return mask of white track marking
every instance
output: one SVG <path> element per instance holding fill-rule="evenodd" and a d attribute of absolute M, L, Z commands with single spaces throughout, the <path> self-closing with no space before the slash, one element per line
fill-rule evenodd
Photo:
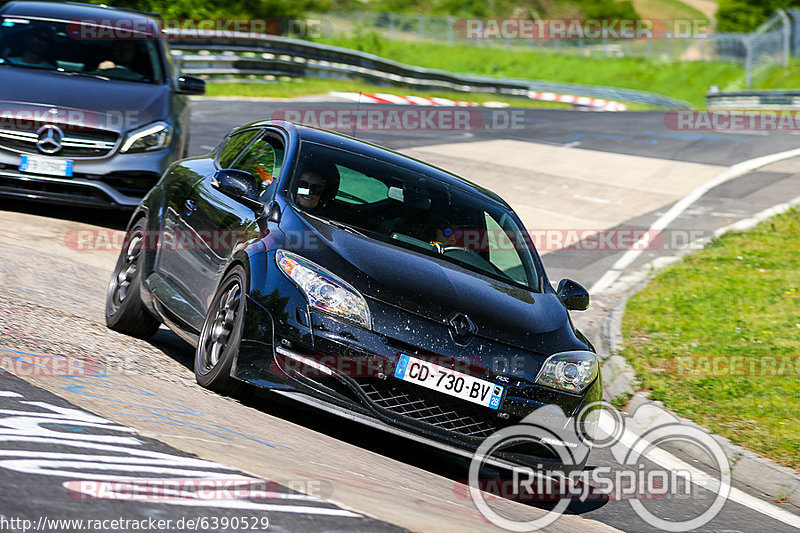
<path fill-rule="evenodd" d="M 592 286 L 589 292 L 593 294 L 602 293 L 610 288 L 617 280 L 625 269 L 637 259 L 647 247 L 647 241 L 652 234 L 662 230 L 679 216 L 691 205 L 714 187 L 763 166 L 788 158 L 800 156 L 800 149 L 794 149 L 748 160 L 734 165 L 711 180 L 695 189 L 676 203 L 665 213 L 658 218 L 640 240 L 636 243 L 616 261 L 612 267 Z"/>
<path fill-rule="evenodd" d="M 670 471 L 681 472 L 687 472 L 691 474 L 690 481 L 704 489 L 716 492 L 713 488 L 720 489 L 719 480 L 662 449 L 654 447 L 642 454 L 647 458 L 662 467 Z M 794 514 L 748 494 L 734 487 L 730 487 L 728 499 L 781 522 L 800 529 L 800 516 Z M 627 448 L 633 447 L 640 440 L 640 436 L 626 428 L 618 441 Z M 602 412 L 598 425 L 610 435 L 615 429 L 616 422 L 608 413 Z"/>

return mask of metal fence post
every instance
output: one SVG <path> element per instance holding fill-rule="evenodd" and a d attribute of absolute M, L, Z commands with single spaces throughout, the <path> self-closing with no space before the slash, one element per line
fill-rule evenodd
<path fill-rule="evenodd" d="M 788 13 L 792 21 L 792 28 L 791 32 L 792 36 L 792 55 L 800 55 L 800 10 L 790 9 Z"/>
<path fill-rule="evenodd" d="M 746 79 L 746 85 L 747 89 L 752 88 L 752 81 L 753 75 L 752 71 L 753 67 L 753 47 L 751 42 L 751 38 L 747 36 L 743 36 L 742 40 L 746 53 L 745 57 Z"/>
<path fill-rule="evenodd" d="M 453 44 L 455 40 L 454 23 L 454 18 L 451 16 L 447 16 L 446 21 L 448 29 L 448 40 L 450 44 Z"/>
<path fill-rule="evenodd" d="M 779 8 L 778 13 L 781 18 L 782 22 L 783 46 L 782 62 L 783 66 L 789 66 L 791 33 L 791 22 L 788 16 L 784 10 L 780 9 Z"/>

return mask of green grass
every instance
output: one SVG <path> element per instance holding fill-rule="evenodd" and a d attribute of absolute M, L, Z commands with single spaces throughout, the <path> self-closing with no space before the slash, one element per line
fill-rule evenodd
<path fill-rule="evenodd" d="M 789 67 L 774 66 L 767 69 L 756 81 L 755 86 L 760 89 L 789 88 L 800 88 L 800 58 L 792 58 Z"/>
<path fill-rule="evenodd" d="M 427 42 L 389 41 L 371 33 L 363 33 L 359 38 L 349 37 L 329 38 L 322 42 L 365 51 L 406 64 L 454 72 L 626 88 L 653 92 L 688 102 L 696 108 L 705 108 L 705 93 L 712 84 L 726 90 L 744 89 L 745 72 L 742 66 L 726 62 L 680 61 L 670 62 L 644 58 L 563 55 L 532 50 L 519 46 L 508 49 L 497 43 L 495 48 Z M 483 93 L 467 93 L 442 91 L 426 92 L 398 87 L 381 87 L 354 80 L 305 80 L 265 84 L 216 82 L 209 84 L 209 96 L 236 96 L 293 97 L 337 91 L 390 92 L 397 94 L 420 94 L 480 102 L 495 100 L 525 107 L 569 108 L 564 104 L 531 101 L 523 98 L 501 97 Z M 755 88 L 766 89 L 800 87 L 800 59 L 794 59 L 789 68 L 768 67 L 758 72 L 755 78 Z M 648 108 L 641 105 L 630 105 L 633 110 Z M 673 2 L 678 0 L 653 0 Z"/>
<path fill-rule="evenodd" d="M 570 105 L 565 103 L 536 101 L 525 98 L 504 97 L 483 93 L 472 93 L 437 91 L 430 92 L 398 87 L 383 87 L 367 84 L 353 80 L 326 80 L 307 78 L 300 78 L 292 80 L 260 83 L 243 82 L 208 82 L 206 96 L 229 96 L 252 97 L 281 98 L 292 98 L 309 95 L 324 95 L 331 91 L 372 93 L 373 92 L 385 92 L 401 95 L 417 95 L 431 97 L 440 97 L 463 101 L 482 103 L 493 101 L 504 102 L 516 107 L 526 107 L 568 109 Z"/>
<path fill-rule="evenodd" d="M 634 7 L 641 18 L 646 19 L 661 19 L 674 20 L 678 19 L 687 20 L 707 20 L 708 18 L 699 10 L 679 0 L 633 0 Z"/>
<path fill-rule="evenodd" d="M 667 407 L 742 445 L 795 469 L 800 468 L 800 378 L 800 214 L 800 210 L 796 209 L 770 220 L 749 231 L 724 235 L 706 248 L 656 276 L 648 286 L 629 300 L 623 322 L 626 355 L 652 399 L 663 401 Z M 735 360 L 730 357 L 742 357 L 741 363 L 733 364 L 734 375 L 724 372 Z"/>
<path fill-rule="evenodd" d="M 643 58 L 587 57 L 553 54 L 517 47 L 506 49 L 501 46 L 494 48 L 432 43 L 387 41 L 379 38 L 335 38 L 325 42 L 372 53 L 403 63 L 455 72 L 508 77 L 619 87 L 653 92 L 686 101 L 699 108 L 705 107 L 705 93 L 710 85 L 725 86 L 744 76 L 744 69 L 738 65 L 722 62 L 704 62 L 700 61 L 666 62 Z"/>

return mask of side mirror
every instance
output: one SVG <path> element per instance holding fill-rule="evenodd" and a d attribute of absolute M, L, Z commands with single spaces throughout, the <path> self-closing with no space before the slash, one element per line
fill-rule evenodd
<path fill-rule="evenodd" d="M 568 279 L 562 279 L 559 283 L 557 290 L 557 294 L 568 310 L 572 310 L 581 311 L 585 310 L 589 307 L 590 299 L 588 291 L 578 283 Z"/>
<path fill-rule="evenodd" d="M 244 171 L 233 169 L 222 169 L 217 171 L 211 181 L 211 185 L 222 193 L 259 213 L 263 211 L 265 205 L 258 200 L 258 186 L 255 177 L 251 174 Z"/>
<path fill-rule="evenodd" d="M 202 95 L 206 93 L 205 81 L 196 77 L 188 75 L 181 75 L 177 80 L 177 93 L 181 94 L 196 95 Z"/>

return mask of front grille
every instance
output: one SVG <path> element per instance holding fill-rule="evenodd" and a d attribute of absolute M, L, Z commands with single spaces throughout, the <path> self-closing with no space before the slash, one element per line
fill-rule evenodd
<path fill-rule="evenodd" d="M 141 171 L 119 171 L 110 173 L 101 177 L 101 181 L 113 187 L 120 192 L 129 196 L 142 197 L 157 183 L 160 177 L 158 173 Z"/>
<path fill-rule="evenodd" d="M 65 126 L 62 131 L 64 135 L 61 141 L 61 149 L 51 154 L 45 154 L 36 147 L 38 136 L 36 132 L 38 128 L 29 130 L 11 129 L 5 128 L 0 130 L 0 147 L 24 153 L 61 157 L 80 158 L 101 157 L 109 154 L 116 145 L 118 136 L 115 132 L 91 128 L 69 129 Z"/>
<path fill-rule="evenodd" d="M 399 381 L 394 382 L 375 379 L 358 379 L 358 384 L 366 396 L 375 406 L 435 427 L 444 430 L 450 431 L 474 438 L 485 438 L 497 431 L 498 427 L 492 418 L 493 412 L 487 408 L 436 392 Z"/>
<path fill-rule="evenodd" d="M 0 176 L 0 195 L 4 194 L 22 197 L 57 200 L 88 205 L 107 206 L 114 204 L 112 199 L 95 187 L 87 186 L 78 183 L 66 184 L 60 182 L 40 181 L 34 179 L 30 180 L 22 180 L 12 177 Z"/>

